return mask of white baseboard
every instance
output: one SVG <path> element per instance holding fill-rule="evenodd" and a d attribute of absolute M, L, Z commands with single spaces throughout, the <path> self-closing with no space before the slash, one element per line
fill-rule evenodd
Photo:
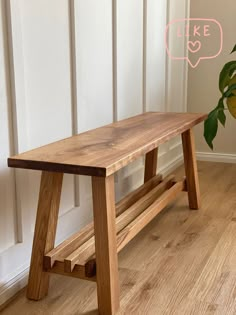
<path fill-rule="evenodd" d="M 8 275 L 6 280 L 1 284 L 0 285 L 0 306 L 13 297 L 19 291 L 26 286 L 28 277 L 29 267 L 28 265 L 24 265 L 13 274 L 12 275 Z M 172 172 L 174 170 L 183 163 L 183 154 L 179 154 L 175 157 L 171 159 L 169 155 L 167 159 L 163 159 L 168 161 L 158 169 L 159 170 L 157 171 L 165 176 Z M 143 167 L 141 164 L 141 167 L 138 167 L 132 170 L 132 173 L 127 176 L 129 177 L 133 176 L 134 178 L 143 173 Z"/>
<path fill-rule="evenodd" d="M 167 163 L 159 169 L 158 168 L 158 173 L 160 173 L 164 176 L 168 175 L 169 174 L 181 165 L 183 164 L 183 154 L 181 154 L 179 155 Z"/>
<path fill-rule="evenodd" d="M 22 289 L 27 285 L 28 276 L 29 272 L 29 267 L 27 266 L 23 266 L 18 272 L 17 274 L 11 277 L 8 277 L 8 280 L 1 285 L 0 286 L 0 310 L 2 305 L 12 298 L 15 295 Z"/>
<path fill-rule="evenodd" d="M 229 163 L 236 163 L 236 154 L 231 154 L 217 153 L 211 152 L 213 153 L 203 152 L 197 152 L 197 160 L 202 161 L 218 162 Z"/>

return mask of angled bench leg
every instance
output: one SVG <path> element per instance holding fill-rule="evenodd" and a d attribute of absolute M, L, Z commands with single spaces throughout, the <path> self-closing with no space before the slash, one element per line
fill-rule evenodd
<path fill-rule="evenodd" d="M 193 131 L 190 129 L 188 130 L 182 134 L 182 139 L 184 158 L 185 169 L 187 186 L 189 205 L 190 209 L 199 209 L 200 207 L 200 193 L 198 175 L 197 169 L 197 165 L 195 153 L 195 147 Z"/>
<path fill-rule="evenodd" d="M 55 240 L 56 230 L 60 200 L 63 176 L 63 174 L 43 171 L 42 173 L 38 205 L 35 227 L 34 237 L 30 268 L 29 281 L 27 291 L 27 298 L 35 300 L 39 300 L 47 295 L 49 283 L 49 274 L 43 271 L 43 258 L 45 253 L 53 249 Z"/>
<path fill-rule="evenodd" d="M 114 182 L 114 176 L 112 175 L 106 178 L 102 177 L 92 177 L 93 202 L 94 222 L 95 237 L 96 259 L 96 263 L 98 306 L 99 314 L 104 315 L 114 315 L 119 308 L 119 286 L 118 263 L 117 253 L 116 236 L 115 213 Z"/>
<path fill-rule="evenodd" d="M 158 148 L 156 148 L 146 154 L 145 159 L 145 169 L 144 178 L 144 182 L 146 182 L 150 179 L 156 175 L 157 163 L 158 152 Z"/>

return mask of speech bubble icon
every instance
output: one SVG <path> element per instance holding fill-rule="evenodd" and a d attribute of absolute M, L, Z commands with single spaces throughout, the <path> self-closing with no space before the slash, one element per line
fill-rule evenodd
<path fill-rule="evenodd" d="M 217 20 L 213 19 L 191 18 L 189 19 L 184 19 L 174 20 L 169 23 L 166 28 L 165 37 L 165 41 L 166 49 L 167 53 L 171 59 L 178 60 L 187 60 L 189 64 L 192 68 L 196 68 L 200 61 L 206 59 L 211 59 L 215 58 L 220 55 L 223 45 L 223 32 L 221 24 Z"/>

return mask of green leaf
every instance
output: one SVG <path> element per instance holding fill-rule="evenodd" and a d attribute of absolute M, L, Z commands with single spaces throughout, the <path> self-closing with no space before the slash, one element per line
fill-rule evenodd
<path fill-rule="evenodd" d="M 235 70 L 236 72 L 236 61 L 233 61 L 226 63 L 222 70 L 220 74 L 219 81 L 219 88 L 222 94 L 223 94 L 225 89 L 228 85 L 234 72 Z"/>
<path fill-rule="evenodd" d="M 230 113 L 236 120 L 236 96 L 234 95 L 230 97 L 227 100 L 227 105 Z"/>
<path fill-rule="evenodd" d="M 236 74 L 234 74 L 234 75 L 230 81 L 228 86 L 230 87 L 235 84 L 236 84 Z M 231 94 L 236 95 L 236 89 L 231 92 L 233 93 Z"/>
<path fill-rule="evenodd" d="M 226 116 L 224 112 L 224 100 L 225 99 L 221 98 L 218 103 L 217 110 L 218 108 L 218 119 L 223 126 L 225 127 L 226 120 Z"/>
<path fill-rule="evenodd" d="M 218 111 L 218 119 L 223 126 L 225 127 L 226 120 L 226 116 L 224 112 L 225 111 L 221 109 L 221 110 Z"/>
<path fill-rule="evenodd" d="M 226 98 L 234 94 L 234 93 L 232 92 L 236 90 L 236 84 L 231 84 L 233 85 L 230 85 L 227 91 L 223 94 Z"/>
<path fill-rule="evenodd" d="M 231 54 L 236 51 L 236 44 L 231 52 Z"/>
<path fill-rule="evenodd" d="M 216 108 L 211 112 L 209 114 L 207 120 L 205 120 L 204 125 L 204 137 L 207 143 L 212 150 L 213 150 L 213 141 L 217 133 L 218 127 L 218 108 Z"/>

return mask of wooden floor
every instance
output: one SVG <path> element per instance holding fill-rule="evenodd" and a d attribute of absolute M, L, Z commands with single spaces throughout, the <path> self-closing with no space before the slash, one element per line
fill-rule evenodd
<path fill-rule="evenodd" d="M 182 315 L 202 314 L 235 315 L 236 311 L 236 165 L 216 163 L 198 162 L 202 199 L 202 207 L 200 211 L 190 211 L 187 206 L 187 196 L 183 193 L 176 202 L 163 212 L 136 237 L 119 255 L 121 294 L 121 309 L 119 314 Z M 19 294 L 1 314 L 8 315 L 24 315 L 48 314 L 73 315 L 78 314 L 97 315 L 96 284 L 80 280 L 67 278 L 60 276 L 53 276 L 48 297 L 39 302 L 28 301 L 25 297 L 25 291 Z M 183 169 L 179 168 L 177 174 L 183 174 Z"/>

